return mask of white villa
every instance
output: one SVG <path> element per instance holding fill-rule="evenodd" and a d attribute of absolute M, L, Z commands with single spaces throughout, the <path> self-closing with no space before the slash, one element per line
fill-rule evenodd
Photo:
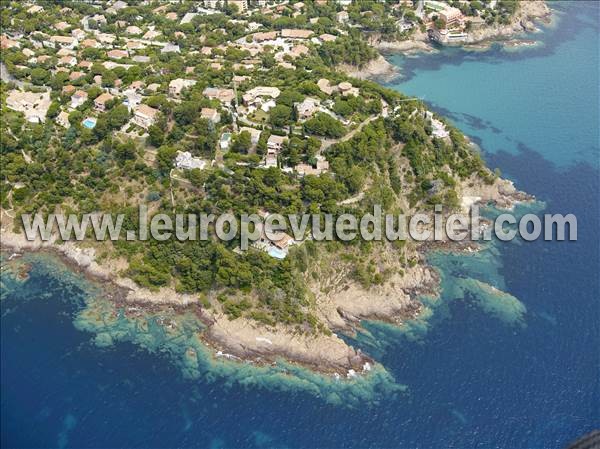
<path fill-rule="evenodd" d="M 178 151 L 175 161 L 176 168 L 189 170 L 190 169 L 203 169 L 207 166 L 207 162 L 197 157 L 193 157 L 190 152 L 184 151 L 186 152 Z"/>

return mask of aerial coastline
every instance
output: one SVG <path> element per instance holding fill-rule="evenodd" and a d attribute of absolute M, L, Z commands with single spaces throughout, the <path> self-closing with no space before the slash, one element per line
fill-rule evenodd
<path fill-rule="evenodd" d="M 105 248 L 86 243 L 82 245 L 69 242 L 63 243 L 56 238 L 49 242 L 31 242 L 26 240 L 23 234 L 12 232 L 15 221 L 7 206 L 18 196 L 14 193 L 22 188 L 18 182 L 13 182 L 14 188 L 2 208 L 2 249 L 9 252 L 54 251 L 75 267 L 82 270 L 93 279 L 103 281 L 110 285 L 111 295 L 117 305 L 126 304 L 149 309 L 175 307 L 185 312 L 192 311 L 207 327 L 199 332 L 200 338 L 218 354 L 225 353 L 240 359 L 264 363 L 274 363 L 281 357 L 320 372 L 343 377 L 352 377 L 358 373 L 367 373 L 375 362 L 371 357 L 355 349 L 338 336 L 336 332 L 354 333 L 359 328 L 361 320 L 377 320 L 399 325 L 408 320 L 415 319 L 421 311 L 420 295 L 436 296 L 439 292 L 439 276 L 425 261 L 424 252 L 435 246 L 410 244 L 404 251 L 403 263 L 393 260 L 398 257 L 393 248 L 387 247 L 378 255 L 378 263 L 386 267 L 390 274 L 382 281 L 362 283 L 355 279 L 353 263 L 336 264 L 337 252 L 322 256 L 323 270 L 314 270 L 312 279 L 307 276 L 303 279 L 314 302 L 314 313 L 321 330 L 316 333 L 312 332 L 302 333 L 296 328 L 279 323 L 264 325 L 246 316 L 231 316 L 220 307 L 219 290 L 209 289 L 206 296 L 212 307 L 207 307 L 199 301 L 199 293 L 177 291 L 173 285 L 162 285 L 150 288 L 135 281 L 132 272 L 131 263 L 124 256 L 106 255 Z M 359 88 L 370 97 L 376 111 L 371 117 L 365 113 L 351 115 L 341 110 L 325 113 L 341 121 L 345 118 L 351 125 L 352 131 L 342 138 L 321 131 L 315 122 L 314 132 L 309 119 L 305 121 L 303 132 L 322 137 L 338 137 L 337 145 L 374 121 L 373 130 L 379 131 L 386 126 L 388 92 L 381 98 L 376 86 L 359 80 L 395 75 L 395 68 L 373 49 L 388 50 L 393 47 L 382 43 L 375 43 L 371 40 L 362 50 L 366 57 L 357 64 L 352 64 L 352 57 L 347 60 L 336 60 L 335 49 L 321 58 L 329 61 L 333 72 L 326 75 L 333 80 L 335 73 L 344 73 L 347 78 L 339 78 L 336 89 L 331 88 L 328 78 L 320 78 L 317 91 L 310 85 L 306 86 L 306 91 L 323 99 L 333 94 L 343 97 L 340 102 L 344 103 L 344 98 L 358 96 Z M 450 191 L 456 190 L 456 206 L 467 203 L 492 204 L 509 209 L 515 202 L 530 199 L 526 194 L 517 191 L 511 183 L 496 177 L 481 163 L 463 136 L 458 134 L 450 136 L 450 130 L 460 133 L 450 126 L 438 121 L 445 134 L 438 141 L 420 130 L 427 128 L 428 112 L 423 104 L 402 108 L 399 97 L 390 97 L 397 102 L 397 122 L 409 120 L 417 113 L 424 118 L 418 120 L 414 128 L 421 132 L 420 138 L 429 145 L 445 145 L 460 148 L 462 156 L 473 169 L 471 176 L 457 175 L 458 181 L 448 181 L 448 191 L 444 193 L 451 199 Z M 404 188 L 414 189 L 420 201 L 426 200 L 432 187 L 430 182 L 438 173 L 432 173 L 415 188 L 411 170 L 416 171 L 418 161 L 408 160 L 402 154 L 403 142 L 394 142 L 389 150 L 389 157 L 404 166 L 404 178 L 396 188 L 397 193 Z M 529 22 L 533 17 L 546 17 L 547 10 L 538 5 L 535 9 L 527 9 L 517 13 L 511 26 L 493 28 L 479 33 L 473 42 L 502 36 L 503 38 L 530 29 Z M 250 34 L 251 45 L 255 46 L 263 40 L 270 42 L 288 36 L 297 52 L 296 59 L 308 53 L 309 49 L 303 43 L 312 32 L 284 29 L 279 37 L 264 35 L 275 32 L 267 31 Z M 82 121 L 81 136 L 88 140 L 91 132 L 83 128 L 94 129 L 105 110 L 105 101 L 113 102 L 115 96 L 121 93 L 116 87 L 108 87 L 101 77 L 99 84 L 108 91 L 97 96 L 93 104 L 97 117 L 86 118 Z M 161 113 L 146 105 L 139 105 L 132 120 L 132 128 L 144 133 L 153 127 L 145 121 L 152 122 L 155 115 L 170 113 L 170 109 L 156 99 L 153 105 L 163 109 Z M 218 108 L 222 115 L 226 115 L 236 94 L 232 90 L 207 87 L 201 93 L 206 96 L 214 96 L 212 107 L 220 101 L 225 104 Z M 62 119 L 67 121 L 66 126 L 75 118 L 79 121 L 78 110 L 86 107 L 87 92 L 76 91 L 70 99 L 70 113 L 63 112 Z M 196 81 L 178 78 L 169 83 L 168 92 L 173 98 L 173 105 L 179 104 L 187 89 L 192 89 Z M 421 39 L 393 44 L 395 50 L 407 51 L 424 50 L 430 47 Z M 176 168 L 183 172 L 207 166 L 190 155 L 186 159 L 181 157 Z M 256 92 L 243 100 L 249 105 L 265 91 L 275 98 L 281 93 L 279 88 L 256 87 L 248 90 Z M 255 109 L 270 110 L 262 107 L 268 103 L 262 99 L 252 108 L 248 107 L 243 111 L 248 112 L 244 123 L 259 129 L 255 122 L 257 114 Z M 239 160 L 246 156 L 249 163 L 257 164 L 256 149 L 244 148 L 244 143 L 239 143 L 242 155 Z M 11 65 L 18 68 L 20 76 L 40 85 L 35 79 L 38 72 L 29 72 L 11 60 Z M 283 155 L 276 155 L 274 166 L 268 152 L 259 170 L 278 167 Z M 221 119 L 213 108 L 204 108 L 201 113 L 216 125 Z M 271 124 L 274 131 L 279 133 L 287 126 L 291 126 L 290 119 L 283 120 L 283 126 L 274 121 L 271 113 Z M 174 184 L 183 181 L 198 190 L 198 183 L 183 176 L 178 179 L 169 172 Z M 314 47 L 325 48 L 330 38 L 323 34 Z M 281 56 L 278 63 L 282 70 L 290 70 L 290 61 Z M 122 134 L 132 136 L 124 121 L 116 126 Z M 398 204 L 405 208 L 412 209 L 407 199 L 398 194 Z M 317 168 L 303 166 L 297 163 L 296 170 L 320 171 L 318 161 Z M 239 163 L 233 156 L 229 161 L 232 167 L 245 167 L 246 161 Z M 109 58 L 120 59 L 119 49 L 108 50 Z M 237 129 L 237 125 L 225 128 L 220 140 Z M 328 144 L 324 138 L 323 148 L 338 150 L 335 144 Z M 63 41 L 68 44 L 66 37 L 58 35 L 54 40 L 62 45 Z M 224 157 L 215 155 L 215 165 L 220 168 L 225 165 L 218 159 Z M 175 152 L 170 148 L 164 148 L 169 151 L 170 163 L 174 162 Z M 308 112 L 309 116 L 316 113 L 319 118 L 320 109 L 314 107 Z M 65 51 L 65 63 L 70 64 L 71 53 Z M 222 62 L 213 62 L 215 71 L 221 70 Z M 66 109 L 69 103 L 64 99 L 57 103 Z M 391 183 L 390 179 L 384 175 L 378 182 Z M 129 47 L 134 48 L 141 43 L 132 39 Z M 177 114 L 171 121 L 185 123 Z M 156 161 L 156 149 L 151 149 L 149 153 Z M 460 166 L 463 161 L 451 161 L 450 165 Z M 453 177 L 460 168 L 450 170 L 449 176 Z M 14 47 L 10 38 L 5 38 L 9 48 Z M 224 103 L 218 96 L 231 95 Z M 22 151 L 25 163 L 29 164 L 27 153 Z M 57 87 L 63 94 L 66 87 L 61 84 Z M 306 157 L 306 162 L 314 165 L 311 157 Z M 118 151 L 128 152 L 127 148 L 118 147 Z M 464 246 L 456 245 L 457 250 L 465 250 Z M 183 136 L 194 135 L 191 129 Z M 373 147 L 378 144 L 370 141 L 367 145 Z M 240 46 L 244 46 L 246 41 L 240 38 Z M 183 166 L 190 161 L 198 165 Z M 162 148 L 158 142 L 150 146 Z M 445 246 L 453 248 L 453 244 L 445 242 Z M 345 34 L 341 33 L 337 39 L 344 39 Z M 79 95 L 82 99 L 81 103 L 74 98 Z M 544 2 L 531 2 L 545 6 Z M 131 30 L 131 34 L 140 34 L 135 30 Z M 184 68 L 186 74 L 194 72 Z M 290 165 L 294 157 L 284 156 L 289 158 Z M 235 143 L 243 141 L 239 136 Z M 94 33 L 98 38 L 103 33 Z M 165 129 L 173 127 L 171 122 Z M 353 119 L 349 121 L 343 114 Z M 270 139 L 276 144 L 278 139 Z M 235 300 L 240 300 L 237 292 Z M 293 105 L 303 104 L 298 101 Z M 181 111 L 182 118 L 186 111 Z M 394 140 L 385 135 L 387 140 Z M 368 182 L 363 189 L 367 190 Z"/>
<path fill-rule="evenodd" d="M 120 274 L 116 267 L 120 265 L 125 269 L 126 263 L 113 260 L 101 262 L 96 260 L 94 247 L 81 247 L 74 242 L 40 241 L 28 241 L 24 235 L 2 228 L 1 250 L 14 258 L 24 253 L 48 251 L 59 256 L 73 270 L 82 272 L 93 281 L 104 285 L 104 294 L 118 307 L 135 307 L 136 313 L 155 312 L 174 309 L 180 313 L 193 313 L 206 327 L 198 331 L 199 339 L 213 349 L 213 355 L 227 354 L 230 360 L 247 361 L 257 365 L 276 363 L 281 358 L 324 374 L 344 378 L 351 378 L 359 374 L 367 375 L 376 361 L 367 354 L 358 351 L 334 334 L 302 335 L 285 327 L 257 326 L 256 322 L 242 318 L 230 319 L 227 315 L 202 307 L 196 295 L 184 294 L 166 286 L 154 291 L 138 285 L 129 278 Z M 438 298 L 440 291 L 439 274 L 426 261 L 426 255 L 429 251 L 442 249 L 455 252 L 479 250 L 481 245 L 449 242 L 427 242 L 416 249 L 417 264 L 390 278 L 385 284 L 366 289 L 351 279 L 351 273 L 341 267 L 328 287 L 327 276 L 312 286 L 320 317 L 333 332 L 352 334 L 361 329 L 361 320 L 380 321 L 401 327 L 405 322 L 419 318 L 423 311 L 420 300 L 423 296 Z M 463 204 L 493 205 L 501 209 L 510 210 L 517 204 L 533 201 L 531 196 L 516 190 L 511 182 L 499 179 L 493 184 L 466 182 L 462 189 Z"/>
<path fill-rule="evenodd" d="M 513 0 L 390 0 L 367 2 L 355 0 L 202 0 L 191 2 L 116 0 L 45 2 L 3 3 L 0 73 L 0 300 L 2 323 L 2 447 L 373 448 L 567 447 L 598 427 L 599 328 L 597 321 L 599 255 L 596 231 L 600 226 L 598 164 L 600 3 L 592 0 L 547 2 L 553 23 L 535 22 L 536 30 L 465 45 L 418 41 L 432 53 L 377 49 L 377 34 L 387 42 L 410 42 L 409 26 L 425 33 L 457 15 L 447 32 L 457 38 L 470 19 L 501 27 L 510 22 Z M 265 220 L 282 214 L 288 228 L 271 237 L 251 231 L 228 239 L 213 221 L 202 238 L 206 213 L 220 218 L 230 213 L 242 229 L 246 213 Z M 408 223 L 418 215 L 430 219 L 432 235 L 458 217 L 466 218 L 466 239 L 426 238 Z M 55 225 L 58 237 L 45 242 L 29 240 L 32 215 Z M 577 240 L 560 241 L 561 225 L 547 218 L 567 215 L 576 219 Z M 356 238 L 348 240 L 336 228 L 346 214 L 362 222 Z M 94 224 L 106 217 L 124 221 L 119 232 L 101 237 Z M 306 217 L 326 218 L 333 215 L 333 240 L 313 221 L 294 227 Z M 161 215 L 176 225 L 158 234 L 152 223 Z M 375 221 L 379 208 L 384 219 L 380 240 Z M 194 216 L 200 224 L 197 234 L 186 226 Z M 531 239 L 538 218 L 543 236 Z M 85 236 L 77 229 L 90 213 Z"/>

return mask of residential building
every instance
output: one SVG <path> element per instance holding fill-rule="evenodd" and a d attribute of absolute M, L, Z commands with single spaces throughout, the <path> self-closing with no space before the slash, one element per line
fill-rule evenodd
<path fill-rule="evenodd" d="M 168 43 L 161 49 L 161 53 L 165 54 L 166 53 L 180 53 L 180 49 L 179 45 Z"/>
<path fill-rule="evenodd" d="M 93 65 L 94 64 L 90 61 L 81 61 L 77 66 L 84 69 L 89 70 Z"/>
<path fill-rule="evenodd" d="M 230 104 L 235 98 L 235 93 L 233 89 L 219 88 L 208 87 L 204 89 L 203 94 L 210 99 L 215 99 L 219 100 L 222 104 Z"/>
<path fill-rule="evenodd" d="M 77 63 L 77 59 L 73 56 L 63 56 L 59 59 L 58 64 L 60 65 L 75 66 Z"/>
<path fill-rule="evenodd" d="M 106 109 L 106 103 L 114 99 L 114 96 L 106 92 L 98 96 L 94 101 L 94 105 L 95 109 L 103 113 Z"/>
<path fill-rule="evenodd" d="M 432 128 L 432 135 L 437 138 L 444 139 L 449 137 L 449 132 L 443 122 L 442 122 L 434 117 L 432 111 L 426 111 L 425 118 L 429 120 L 431 124 Z"/>
<path fill-rule="evenodd" d="M 240 131 L 241 132 L 245 131 L 249 133 L 251 137 L 251 142 L 252 148 L 255 148 L 258 143 L 261 134 L 261 130 L 253 128 L 247 127 L 242 127 L 241 126 Z"/>
<path fill-rule="evenodd" d="M 341 11 L 336 14 L 336 21 L 342 24 L 347 23 L 349 20 L 349 15 L 347 11 Z"/>
<path fill-rule="evenodd" d="M 70 81 L 74 81 L 83 78 L 85 75 L 86 74 L 80 71 L 74 71 L 69 74 L 69 79 Z"/>
<path fill-rule="evenodd" d="M 229 5 L 237 7 L 237 9 L 239 13 L 243 13 L 247 12 L 248 8 L 248 0 L 229 0 L 228 3 Z"/>
<path fill-rule="evenodd" d="M 17 90 L 12 90 L 9 94 L 6 100 L 6 104 L 8 108 L 22 113 L 25 115 L 26 120 L 32 123 L 40 123 L 45 121 L 47 111 L 50 105 L 51 101 L 49 92 L 38 93 L 32 92 L 25 92 Z"/>
<path fill-rule="evenodd" d="M 358 96 L 360 92 L 358 88 L 352 86 L 352 84 L 348 82 L 342 82 L 338 84 L 338 89 L 342 96 Z"/>
<path fill-rule="evenodd" d="M 323 173 L 329 171 L 329 162 L 322 156 L 316 156 L 316 167 L 311 166 L 313 165 L 303 163 L 296 165 L 295 170 L 300 176 L 313 175 L 318 176 Z"/>
<path fill-rule="evenodd" d="M 97 48 L 101 45 L 94 39 L 85 39 L 80 43 L 81 47 L 86 48 Z"/>
<path fill-rule="evenodd" d="M 332 42 L 336 40 L 338 38 L 334 35 L 326 33 L 325 33 L 319 36 L 319 39 L 324 42 Z"/>
<path fill-rule="evenodd" d="M 128 26 L 125 31 L 126 31 L 127 34 L 134 35 L 138 35 L 142 33 L 142 31 L 139 27 L 135 26 Z"/>
<path fill-rule="evenodd" d="M 300 120 L 305 120 L 311 117 L 319 110 L 320 104 L 320 100 L 308 97 L 303 100 L 303 101 L 299 103 L 295 103 L 297 113 Z"/>
<path fill-rule="evenodd" d="M 27 13 L 32 14 L 34 14 L 43 11 L 43 7 L 38 5 L 32 5 L 27 11 Z"/>
<path fill-rule="evenodd" d="M 283 144 L 286 139 L 284 136 L 280 136 L 273 134 L 272 134 L 267 141 L 267 148 L 268 152 L 272 152 L 279 153 L 282 149 L 283 148 Z"/>
<path fill-rule="evenodd" d="M 256 103 L 263 104 L 263 98 L 269 97 L 275 99 L 280 96 L 281 91 L 276 87 L 262 86 L 258 86 L 247 91 L 242 97 L 243 101 L 245 105 L 256 105 Z"/>
<path fill-rule="evenodd" d="M 295 58 L 305 55 L 309 53 L 309 48 L 304 45 L 295 45 L 288 54 L 292 57 Z"/>
<path fill-rule="evenodd" d="M 71 34 L 72 36 L 79 41 L 83 40 L 84 39 L 86 35 L 85 31 L 82 30 L 78 28 L 73 30 L 72 29 Z"/>
<path fill-rule="evenodd" d="M 95 35 L 96 37 L 101 43 L 106 44 L 111 44 L 116 40 L 116 36 L 112 34 L 104 33 L 96 33 Z"/>
<path fill-rule="evenodd" d="M 189 170 L 192 169 L 203 169 L 207 166 L 207 162 L 197 157 L 193 157 L 190 152 L 184 151 L 186 152 L 178 151 L 175 160 L 175 164 L 176 168 Z"/>
<path fill-rule="evenodd" d="M 439 13 L 440 18 L 445 21 L 448 27 L 456 25 L 463 21 L 463 15 L 461 11 L 457 8 L 449 6 Z"/>
<path fill-rule="evenodd" d="M 61 36 L 55 35 L 57 36 L 52 36 L 50 37 L 50 41 L 54 44 L 56 44 L 64 48 L 73 48 L 77 46 L 78 42 L 74 37 L 68 36 Z"/>
<path fill-rule="evenodd" d="M 179 78 L 172 80 L 169 84 L 169 94 L 174 97 L 179 97 L 184 89 L 192 87 L 196 84 L 196 80 L 188 80 Z"/>
<path fill-rule="evenodd" d="M 281 32 L 281 37 L 285 38 L 298 39 L 307 39 L 311 37 L 314 33 L 312 30 L 298 29 L 282 29 Z"/>
<path fill-rule="evenodd" d="M 152 40 L 161 35 L 161 32 L 159 31 L 153 30 L 149 30 L 141 37 L 144 39 L 148 40 Z"/>
<path fill-rule="evenodd" d="M 53 27 L 57 30 L 59 31 L 63 31 L 66 29 L 70 27 L 70 25 L 64 21 L 56 23 Z"/>
<path fill-rule="evenodd" d="M 275 40 L 277 37 L 277 32 L 273 31 L 269 32 L 258 32 L 252 35 L 253 40 L 256 42 L 262 42 L 271 40 Z"/>
<path fill-rule="evenodd" d="M 18 47 L 20 46 L 19 42 L 16 41 L 11 39 L 7 36 L 5 35 L 1 35 L 0 38 L 0 48 L 3 49 Z"/>
<path fill-rule="evenodd" d="M 136 40 L 131 40 L 126 42 L 126 48 L 129 50 L 127 51 L 142 49 L 146 47 L 143 43 Z"/>
<path fill-rule="evenodd" d="M 118 59 L 127 58 L 129 55 L 127 51 L 122 50 L 118 49 L 114 49 L 107 52 L 107 56 L 112 59 Z"/>
<path fill-rule="evenodd" d="M 88 96 L 87 92 L 81 90 L 77 90 L 71 97 L 71 102 L 70 106 L 74 109 L 77 108 L 82 105 L 87 101 L 88 97 Z"/>
<path fill-rule="evenodd" d="M 133 61 L 141 63 L 146 63 L 150 62 L 151 57 L 142 55 L 137 55 L 132 58 Z"/>
<path fill-rule="evenodd" d="M 317 85 L 322 92 L 328 95 L 332 94 L 334 89 L 333 88 L 330 84 L 330 80 L 322 78 L 318 80 Z"/>
<path fill-rule="evenodd" d="M 193 12 L 189 12 L 187 13 L 186 13 L 182 19 L 181 18 L 180 24 L 183 24 L 190 23 L 194 17 L 198 15 L 198 13 Z"/>
<path fill-rule="evenodd" d="M 70 127 L 70 123 L 68 119 L 69 114 L 62 110 L 56 118 L 56 123 L 63 127 L 68 129 Z"/>
<path fill-rule="evenodd" d="M 139 126 L 145 129 L 149 127 L 154 124 L 158 116 L 159 112 L 158 110 L 144 104 L 140 104 L 135 110 L 134 113 L 133 122 Z"/>
<path fill-rule="evenodd" d="M 66 48 L 61 48 L 56 54 L 57 57 L 69 56 L 73 56 L 77 53 L 74 50 Z"/>
<path fill-rule="evenodd" d="M 201 113 L 201 117 L 208 120 L 214 124 L 220 123 L 221 117 L 219 113 L 216 109 L 210 108 L 202 108 Z"/>

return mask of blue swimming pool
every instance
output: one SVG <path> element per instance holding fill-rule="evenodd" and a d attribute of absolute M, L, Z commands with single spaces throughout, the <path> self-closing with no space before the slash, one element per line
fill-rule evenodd
<path fill-rule="evenodd" d="M 92 118 L 87 118 L 82 122 L 83 126 L 84 126 L 89 129 L 93 129 L 96 125 L 96 119 Z"/>
<path fill-rule="evenodd" d="M 283 259 L 286 257 L 287 253 L 284 251 L 276 247 L 273 246 L 268 249 L 268 254 L 272 257 L 279 259 Z"/>

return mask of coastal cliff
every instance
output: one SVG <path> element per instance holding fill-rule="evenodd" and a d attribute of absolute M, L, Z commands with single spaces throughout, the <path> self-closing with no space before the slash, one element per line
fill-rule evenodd
<path fill-rule="evenodd" d="M 363 66 L 359 67 L 347 64 L 342 64 L 338 66 L 338 70 L 346 74 L 347 76 L 360 79 L 369 79 L 373 78 L 384 79 L 390 79 L 394 77 L 399 73 L 397 68 L 386 60 L 382 55 L 378 55 L 376 58 L 370 61 Z"/>

